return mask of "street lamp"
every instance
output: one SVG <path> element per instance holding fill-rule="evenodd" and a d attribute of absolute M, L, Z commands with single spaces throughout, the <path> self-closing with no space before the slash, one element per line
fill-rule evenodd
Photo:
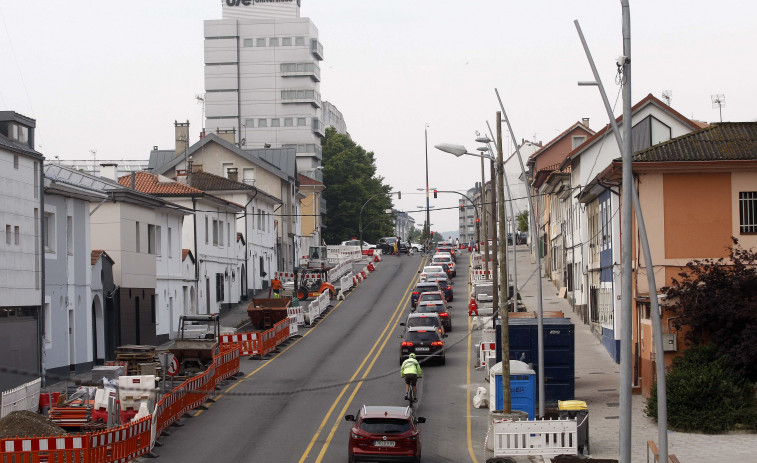
<path fill-rule="evenodd" d="M 359 215 L 359 237 L 360 239 L 361 255 L 363 250 L 363 236 L 362 217 L 362 213 L 366 205 L 373 199 L 379 196 L 384 195 L 391 195 L 397 193 L 398 195 L 398 199 L 401 199 L 401 192 L 387 192 L 389 193 L 379 193 L 372 196 L 365 201 L 362 206 Z M 389 214 L 391 211 L 389 209 Z"/>

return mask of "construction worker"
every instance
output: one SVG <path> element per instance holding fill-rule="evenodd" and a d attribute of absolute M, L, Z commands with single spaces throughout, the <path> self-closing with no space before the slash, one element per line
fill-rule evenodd
<path fill-rule="evenodd" d="M 417 386 L 416 388 L 417 379 L 422 378 L 422 370 L 418 362 L 414 353 L 410 353 L 408 358 L 402 363 L 401 370 L 401 375 L 405 380 L 406 389 L 405 398 L 407 401 L 410 385 L 413 389 L 413 396 L 417 399 Z"/>
<path fill-rule="evenodd" d="M 271 282 L 271 287 L 273 291 L 273 297 L 275 298 L 279 298 L 280 296 L 281 282 L 276 275 L 274 277 Z"/>
<path fill-rule="evenodd" d="M 469 316 L 473 316 L 474 312 L 477 317 L 479 315 L 478 310 L 478 306 L 475 300 L 475 298 L 471 298 L 470 300 L 469 307 Z"/>

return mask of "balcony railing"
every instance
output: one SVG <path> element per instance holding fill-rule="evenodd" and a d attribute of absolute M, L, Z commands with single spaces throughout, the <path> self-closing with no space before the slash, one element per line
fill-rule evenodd
<path fill-rule="evenodd" d="M 312 105 L 317 108 L 321 108 L 321 98 L 319 93 L 312 89 L 285 89 L 281 91 L 281 103 L 288 104 L 307 103 Z"/>
<path fill-rule="evenodd" d="M 314 38 L 312 39 L 311 40 L 311 51 L 314 56 L 319 60 L 323 60 L 323 48 L 322 44 L 316 39 Z"/>
<path fill-rule="evenodd" d="M 325 132 L 324 125 L 320 119 L 314 117 L 313 119 L 312 117 L 312 129 L 315 134 L 321 137 L 325 137 Z"/>
<path fill-rule="evenodd" d="M 280 63 L 280 70 L 282 77 L 300 77 L 304 76 L 309 77 L 316 82 L 320 82 L 320 68 L 316 63 L 308 62 L 301 62 L 299 63 Z"/>

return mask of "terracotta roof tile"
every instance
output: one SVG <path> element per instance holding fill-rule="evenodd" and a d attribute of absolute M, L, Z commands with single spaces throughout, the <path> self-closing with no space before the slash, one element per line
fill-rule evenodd
<path fill-rule="evenodd" d="M 145 193 L 163 196 L 178 196 L 201 195 L 204 192 L 198 189 L 165 177 L 145 172 L 135 172 L 135 190 Z M 129 188 L 131 187 L 131 175 L 118 177 L 118 183 L 123 186 Z"/>
<path fill-rule="evenodd" d="M 100 257 L 104 252 L 104 250 L 92 250 L 91 253 L 91 265 L 95 265 L 99 259 Z"/>
<path fill-rule="evenodd" d="M 189 181 L 192 186 L 203 191 L 222 190 L 255 190 L 254 186 L 205 172 L 193 172 L 190 177 Z"/>
<path fill-rule="evenodd" d="M 182 249 L 182 261 L 187 260 L 185 259 L 189 256 L 194 263 L 194 257 L 190 249 Z"/>
<path fill-rule="evenodd" d="M 667 141 L 634 154 L 633 161 L 638 162 L 702 161 L 750 161 L 757 160 L 757 122 L 726 122 L 724 123 L 715 123 L 705 128 Z"/>
<path fill-rule="evenodd" d="M 323 183 L 299 173 L 298 174 L 298 178 L 300 185 L 310 185 L 319 186 L 324 185 Z"/>

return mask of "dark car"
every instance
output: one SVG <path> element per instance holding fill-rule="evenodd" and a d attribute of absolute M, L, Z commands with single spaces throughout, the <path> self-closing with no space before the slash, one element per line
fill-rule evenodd
<path fill-rule="evenodd" d="M 384 406 L 371 406 L 363 405 L 357 415 L 345 415 L 345 421 L 355 422 L 350 431 L 348 450 L 348 456 L 349 462 L 367 461 L 391 461 L 419 463 L 421 459 L 421 434 L 418 425 L 426 422 L 425 417 L 416 417 L 414 410 L 410 407 Z"/>
<path fill-rule="evenodd" d="M 438 330 L 443 336 L 445 333 L 444 328 L 440 317 L 435 313 L 423 312 L 425 313 L 412 313 L 408 314 L 406 321 L 399 324 L 404 327 L 406 332 L 409 328 L 419 327 L 432 327 Z"/>
<path fill-rule="evenodd" d="M 456 251 L 457 251 L 452 243 L 444 242 L 439 242 L 437 246 L 435 253 L 450 253 L 455 263 L 457 258 Z"/>
<path fill-rule="evenodd" d="M 379 240 L 377 247 L 385 254 L 392 254 L 394 251 L 394 244 L 397 240 L 397 237 L 384 237 Z M 398 245 L 398 249 L 400 253 L 410 254 L 410 247 L 409 243 L 400 240 Z"/>
<path fill-rule="evenodd" d="M 436 281 L 430 282 L 419 282 L 416 286 L 411 295 L 411 307 L 415 307 L 417 305 L 417 301 L 421 293 L 425 292 L 429 292 L 438 291 L 442 290 L 441 286 Z"/>
<path fill-rule="evenodd" d="M 452 330 L 450 307 L 441 302 L 427 301 L 429 302 L 420 302 L 414 313 L 436 313 L 440 318 L 446 333 Z"/>
<path fill-rule="evenodd" d="M 438 361 L 441 365 L 446 363 L 443 338 L 447 335 L 442 335 L 438 330 L 431 326 L 419 327 L 408 328 L 402 337 L 400 349 L 400 365 L 408 358 L 411 353 L 415 354 L 419 362 L 432 359 Z"/>
<path fill-rule="evenodd" d="M 451 279 L 449 277 L 446 273 L 431 273 L 426 276 L 426 282 L 436 282 L 440 287 L 443 292 L 444 292 L 448 302 L 453 301 L 453 292 Z"/>

